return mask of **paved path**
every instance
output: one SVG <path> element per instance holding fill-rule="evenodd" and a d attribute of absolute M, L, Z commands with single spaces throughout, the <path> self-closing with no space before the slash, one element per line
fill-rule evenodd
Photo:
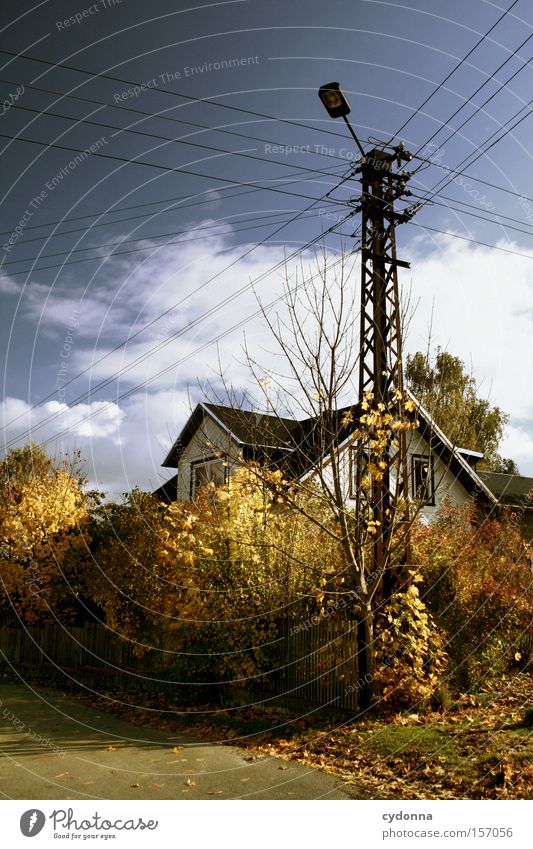
<path fill-rule="evenodd" d="M 247 799 L 338 799 L 361 798 L 356 788 L 331 775 L 272 757 L 254 759 L 250 751 L 203 742 L 191 737 L 140 727 L 72 700 L 31 690 L 22 685 L 0 683 L 0 798 L 17 799 Z"/>

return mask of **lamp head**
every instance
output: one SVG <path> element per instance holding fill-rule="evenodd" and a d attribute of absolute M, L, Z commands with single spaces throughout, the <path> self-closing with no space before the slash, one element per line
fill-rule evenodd
<path fill-rule="evenodd" d="M 350 112 L 350 106 L 338 82 L 331 82 L 320 87 L 318 94 L 330 117 L 335 118 L 347 116 Z"/>

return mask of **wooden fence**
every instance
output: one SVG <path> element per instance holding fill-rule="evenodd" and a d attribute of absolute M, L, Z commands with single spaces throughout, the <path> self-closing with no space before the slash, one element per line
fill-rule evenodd
<path fill-rule="evenodd" d="M 323 620 L 306 622 L 301 625 L 290 620 L 282 620 L 277 623 L 280 640 L 279 667 L 272 676 L 271 686 L 275 692 L 301 699 L 312 704 L 354 711 L 357 707 L 357 694 L 359 689 L 357 653 L 357 623 L 350 621 L 333 621 Z"/>
<path fill-rule="evenodd" d="M 272 666 L 261 678 L 246 685 L 215 685 L 209 690 L 194 682 L 176 682 L 165 677 L 165 668 L 161 669 L 159 652 L 164 645 L 153 648 L 144 648 L 120 637 L 101 624 L 87 622 L 80 626 L 64 626 L 57 624 L 23 627 L 8 621 L 0 622 L 0 651 L 11 666 L 19 672 L 27 668 L 45 671 L 47 677 L 72 680 L 100 690 L 111 687 L 148 689 L 170 696 L 175 703 L 212 698 L 214 689 L 228 701 L 260 701 L 264 704 L 278 704 L 298 701 L 315 706 L 352 711 L 357 709 L 358 677 L 356 622 L 315 620 L 300 623 L 289 620 L 278 620 L 278 636 L 272 656 Z"/>

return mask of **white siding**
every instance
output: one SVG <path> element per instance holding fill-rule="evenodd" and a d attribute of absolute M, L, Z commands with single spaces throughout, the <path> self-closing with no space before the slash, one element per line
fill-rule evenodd
<path fill-rule="evenodd" d="M 428 520 L 434 515 L 442 501 L 447 497 L 455 504 L 461 504 L 469 500 L 469 493 L 440 458 L 433 452 L 433 462 L 435 501 L 435 505 L 424 505 L 421 512 Z M 408 434 L 408 466 L 410 478 L 410 496 L 413 497 L 411 474 L 413 455 L 429 456 L 430 452 L 428 443 L 417 430 Z M 347 443 L 339 452 L 338 458 L 343 490 L 346 495 L 347 504 L 355 504 L 355 500 L 350 493 L 350 447 Z M 330 463 L 325 466 L 326 473 L 329 468 Z M 391 483 L 394 487 L 394 477 Z"/>
<path fill-rule="evenodd" d="M 433 516 L 445 497 L 449 498 L 453 504 L 459 505 L 465 503 L 470 497 L 468 492 L 458 480 L 450 469 L 433 450 L 433 460 L 435 495 L 435 506 L 427 505 L 423 508 L 423 513 L 429 517 Z M 411 432 L 408 436 L 409 473 L 411 473 L 411 459 L 413 455 L 420 455 L 429 456 L 430 451 L 428 443 L 419 432 Z"/>
<path fill-rule="evenodd" d="M 184 450 L 179 462 L 177 477 L 177 500 L 188 500 L 191 496 L 191 463 L 208 459 L 220 452 L 228 458 L 228 473 L 232 472 L 237 466 L 242 456 L 239 443 L 221 426 L 207 414 L 203 421 Z M 437 455 L 433 452 L 433 462 L 435 497 L 435 505 L 424 505 L 422 512 L 429 520 L 433 516 L 445 497 L 449 497 L 454 504 L 462 504 L 469 499 L 469 493 Z M 347 502 L 354 505 L 355 501 L 350 495 L 350 446 L 346 444 L 339 452 L 339 463 Z M 419 431 L 408 433 L 408 455 L 409 471 L 411 475 L 411 459 L 413 455 L 429 456 L 429 445 Z M 414 495 L 411 486 L 410 497 Z M 329 463 L 324 468 L 328 469 Z"/>
<path fill-rule="evenodd" d="M 191 496 L 191 463 L 208 459 L 220 452 L 229 458 L 229 472 L 235 468 L 237 459 L 241 456 L 238 443 L 231 437 L 225 429 L 217 424 L 210 416 L 206 415 L 203 421 L 185 448 L 180 458 L 177 473 L 177 500 L 189 500 Z"/>

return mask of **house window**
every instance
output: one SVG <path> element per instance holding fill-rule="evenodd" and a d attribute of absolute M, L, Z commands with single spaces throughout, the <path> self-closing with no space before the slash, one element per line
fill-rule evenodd
<path fill-rule="evenodd" d="M 213 483 L 217 486 L 222 485 L 227 481 L 227 465 L 224 458 L 208 458 L 204 460 L 194 461 L 191 464 L 191 498 L 194 499 L 196 494 L 199 489 L 209 483 Z"/>
<path fill-rule="evenodd" d="M 424 504 L 431 506 L 435 505 L 434 479 L 433 466 L 433 458 L 429 456 L 419 455 L 413 455 L 411 459 L 412 465 L 412 494 L 414 499 Z"/>

